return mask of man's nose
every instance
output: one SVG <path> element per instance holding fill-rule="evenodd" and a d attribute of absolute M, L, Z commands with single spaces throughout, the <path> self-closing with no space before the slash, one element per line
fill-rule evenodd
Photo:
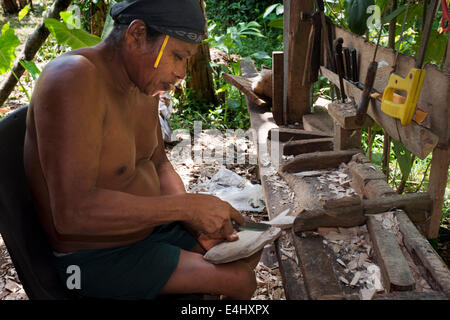
<path fill-rule="evenodd" d="M 174 74 L 177 79 L 177 80 L 181 80 L 185 78 L 186 74 L 186 70 L 187 68 L 186 64 L 183 64 L 183 66 L 178 68 L 174 70 Z"/>

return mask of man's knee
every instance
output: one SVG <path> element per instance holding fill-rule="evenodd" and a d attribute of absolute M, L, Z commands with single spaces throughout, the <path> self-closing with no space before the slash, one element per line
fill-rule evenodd
<path fill-rule="evenodd" d="M 243 299 L 250 299 L 256 289 L 256 277 L 253 269 L 250 268 L 247 263 L 241 262 L 237 262 L 236 275 L 236 281 L 233 285 L 239 294 Z"/>

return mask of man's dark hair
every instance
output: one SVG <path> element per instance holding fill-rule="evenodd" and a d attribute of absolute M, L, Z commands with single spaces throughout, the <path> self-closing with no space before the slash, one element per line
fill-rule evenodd
<path fill-rule="evenodd" d="M 116 46 L 119 46 L 124 38 L 126 32 L 129 26 L 129 25 L 125 24 L 121 24 L 115 23 L 114 26 L 106 40 L 107 41 Z M 146 25 L 147 33 L 147 41 L 152 42 L 159 38 L 159 37 L 163 34 L 158 31 Z"/>

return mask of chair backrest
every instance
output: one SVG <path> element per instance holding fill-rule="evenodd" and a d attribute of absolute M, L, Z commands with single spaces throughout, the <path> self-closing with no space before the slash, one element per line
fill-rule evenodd
<path fill-rule="evenodd" d="M 0 231 L 24 289 L 30 299 L 65 299 L 72 298 L 72 294 L 65 287 L 57 275 L 56 270 L 52 262 L 52 251 L 33 208 L 32 197 L 25 175 L 23 159 L 23 150 L 26 125 L 26 118 L 28 107 L 25 106 L 14 111 L 0 121 Z"/>

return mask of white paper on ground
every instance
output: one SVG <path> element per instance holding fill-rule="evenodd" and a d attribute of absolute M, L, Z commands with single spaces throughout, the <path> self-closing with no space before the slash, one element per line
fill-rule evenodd
<path fill-rule="evenodd" d="M 237 174 L 223 167 L 221 167 L 217 173 L 209 180 L 192 188 L 192 192 L 198 192 L 211 194 L 216 196 L 222 200 L 231 204 L 236 210 L 245 211 L 262 212 L 265 206 L 263 190 L 261 184 L 253 184 L 248 181 Z"/>

